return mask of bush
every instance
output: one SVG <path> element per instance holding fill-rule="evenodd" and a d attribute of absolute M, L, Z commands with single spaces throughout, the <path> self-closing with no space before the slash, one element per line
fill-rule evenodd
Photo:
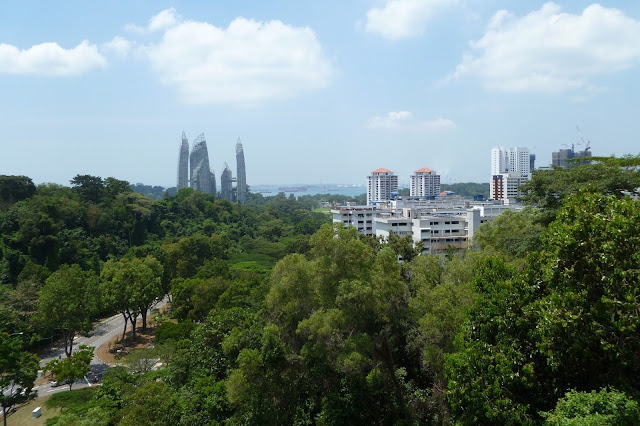
<path fill-rule="evenodd" d="M 560 399 L 552 412 L 541 414 L 546 418 L 545 425 L 563 425 L 570 426 L 586 425 L 590 426 L 601 425 L 637 425 L 640 421 L 640 408 L 637 402 L 630 398 L 626 393 L 604 388 L 599 391 L 584 392 L 570 391 L 566 393 L 564 398 Z"/>
<path fill-rule="evenodd" d="M 190 321 L 185 321 L 177 323 L 166 322 L 158 326 L 156 330 L 155 337 L 155 343 L 161 344 L 169 340 L 173 340 L 177 341 L 186 338 L 188 338 L 191 332 L 195 327 L 194 323 Z"/>

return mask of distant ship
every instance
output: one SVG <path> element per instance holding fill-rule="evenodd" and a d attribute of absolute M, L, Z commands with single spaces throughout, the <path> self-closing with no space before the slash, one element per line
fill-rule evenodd
<path fill-rule="evenodd" d="M 279 187 L 278 189 L 279 191 L 288 192 L 305 192 L 307 191 L 307 187 L 301 186 L 296 186 L 294 187 Z"/>

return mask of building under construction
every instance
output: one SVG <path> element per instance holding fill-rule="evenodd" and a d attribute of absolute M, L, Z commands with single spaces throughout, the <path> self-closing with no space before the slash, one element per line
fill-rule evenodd
<path fill-rule="evenodd" d="M 557 167 L 566 168 L 572 165 L 589 163 L 587 159 L 579 162 L 569 161 L 578 158 L 586 158 L 591 157 L 591 151 L 587 150 L 579 151 L 574 151 L 573 147 L 570 149 L 561 149 L 557 152 L 552 152 L 552 165 Z"/>
<path fill-rule="evenodd" d="M 575 145 L 571 143 L 571 149 L 561 149 L 556 152 L 552 152 L 552 166 L 566 168 L 573 165 L 582 164 L 588 164 L 589 160 L 575 161 L 571 161 L 575 159 L 591 157 L 591 150 L 590 141 L 585 143 L 585 141 L 580 129 L 579 126 L 576 126 L 577 131 L 581 141 L 577 145 L 584 146 L 584 150 L 580 151 L 575 151 Z"/>

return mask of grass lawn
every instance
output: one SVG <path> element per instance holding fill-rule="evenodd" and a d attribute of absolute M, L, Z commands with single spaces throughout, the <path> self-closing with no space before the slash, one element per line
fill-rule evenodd
<path fill-rule="evenodd" d="M 45 406 L 45 401 L 49 399 L 51 395 L 47 395 L 33 400 L 22 406 L 14 413 L 7 417 L 7 426 L 37 426 L 44 425 L 47 419 L 51 418 L 60 414 L 61 408 L 59 407 L 49 408 Z M 32 411 L 40 405 L 42 415 L 37 419 L 32 419 Z"/>

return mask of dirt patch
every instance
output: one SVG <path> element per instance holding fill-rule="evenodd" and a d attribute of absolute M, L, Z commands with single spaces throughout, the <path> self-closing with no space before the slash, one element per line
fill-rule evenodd
<path fill-rule="evenodd" d="M 135 341 L 132 337 L 131 331 L 127 332 L 123 342 L 120 334 L 98 348 L 96 355 L 102 361 L 112 366 L 120 361 L 129 352 L 133 350 L 148 347 L 153 343 L 157 324 L 150 321 L 146 330 L 141 329 L 142 322 L 139 322 L 136 331 L 136 336 Z"/>

